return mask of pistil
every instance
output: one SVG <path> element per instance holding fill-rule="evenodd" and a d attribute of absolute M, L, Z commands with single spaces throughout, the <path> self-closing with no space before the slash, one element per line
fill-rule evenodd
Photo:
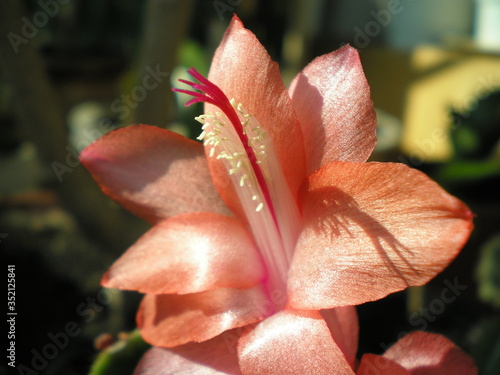
<path fill-rule="evenodd" d="M 174 91 L 187 94 L 193 97 L 186 105 L 190 105 L 197 102 L 206 102 L 219 108 L 222 112 L 208 113 L 195 118 L 202 124 L 202 134 L 197 138 L 210 148 L 209 155 L 223 161 L 234 185 L 243 208 L 268 271 L 267 285 L 271 294 L 286 294 L 286 281 L 298 230 L 299 217 L 298 210 L 284 178 L 272 141 L 256 119 L 246 111 L 242 104 L 228 99 L 221 89 L 204 77 L 191 67 L 187 72 L 200 83 L 183 80 L 178 80 L 198 91 L 179 89 L 173 89 Z M 277 308 L 282 308 L 283 301 L 275 304 Z"/>
<path fill-rule="evenodd" d="M 265 201 L 268 206 L 274 221 L 275 226 L 279 229 L 275 211 L 273 206 L 268 187 L 263 174 L 258 164 L 258 159 L 254 150 L 251 146 L 248 137 L 243 128 L 243 126 L 235 109 L 222 90 L 207 79 L 192 67 L 187 72 L 201 83 L 196 83 L 181 79 L 179 81 L 199 90 L 203 93 L 189 90 L 175 89 L 173 91 L 185 93 L 194 97 L 185 104 L 190 105 L 197 102 L 206 102 L 214 105 L 223 111 L 233 126 L 244 148 L 263 194 Z"/>

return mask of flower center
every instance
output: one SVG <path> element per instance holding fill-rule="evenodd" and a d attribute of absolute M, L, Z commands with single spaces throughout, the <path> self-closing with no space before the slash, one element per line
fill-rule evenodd
<path fill-rule="evenodd" d="M 267 203 L 276 225 L 277 221 L 267 185 L 267 181 L 270 180 L 269 176 L 264 176 L 264 172 L 260 167 L 265 160 L 266 156 L 266 145 L 264 139 L 267 135 L 260 126 L 252 123 L 250 114 L 245 113 L 241 104 L 236 105 L 233 99 L 231 103 L 233 106 L 244 119 L 241 123 L 243 134 L 246 138 L 249 147 L 246 151 L 251 151 L 251 154 L 242 151 L 238 137 L 232 127 L 228 127 L 223 114 L 219 112 L 202 115 L 196 118 L 202 125 L 202 132 L 198 138 L 199 140 L 203 141 L 205 146 L 211 146 L 209 156 L 214 157 L 217 151 L 216 159 L 223 159 L 230 175 L 234 175 L 239 178 L 238 182 L 239 188 L 246 188 L 255 203 L 255 211 L 260 212 Z"/>
<path fill-rule="evenodd" d="M 255 117 L 248 113 L 241 104 L 227 98 L 221 89 L 204 77 L 192 67 L 187 72 L 200 83 L 178 80 L 202 92 L 179 89 L 172 90 L 194 96 L 186 105 L 190 105 L 196 102 L 206 102 L 219 108 L 222 112 L 208 113 L 195 118 L 202 124 L 202 132 L 198 138 L 204 142 L 205 147 L 210 147 L 208 155 L 222 161 L 229 174 L 268 271 L 267 285 L 271 295 L 283 294 L 282 302 L 275 302 L 276 308 L 281 308 L 286 294 L 286 279 L 299 230 L 299 213 L 281 168 L 272 140 Z"/>

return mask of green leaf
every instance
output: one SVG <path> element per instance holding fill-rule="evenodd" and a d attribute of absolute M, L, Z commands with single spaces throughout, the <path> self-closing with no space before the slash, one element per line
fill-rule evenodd
<path fill-rule="evenodd" d="M 478 180 L 500 175 L 500 162 L 496 160 L 492 160 L 488 161 L 461 161 L 451 162 L 442 166 L 437 172 L 436 178 L 440 181 L 448 183 L 467 181 L 474 180 Z"/>
<path fill-rule="evenodd" d="M 126 336 L 104 350 L 98 355 L 90 370 L 89 375 L 132 375 L 137 364 L 147 349 L 151 346 L 143 340 L 138 330 L 136 330 L 127 335 Z"/>
<path fill-rule="evenodd" d="M 500 319 L 496 317 L 488 321 L 479 329 L 479 336 L 477 341 L 476 341 L 471 353 L 474 358 L 479 369 L 479 375 L 498 375 L 498 370 L 500 367 Z"/>
<path fill-rule="evenodd" d="M 485 243 L 482 247 L 480 256 L 476 271 L 476 276 L 479 286 L 478 290 L 479 294 L 479 298 L 483 301 L 491 304 L 497 308 L 500 308 L 500 235 L 496 235 Z"/>
<path fill-rule="evenodd" d="M 207 54 L 205 50 L 201 45 L 196 42 L 192 40 L 185 40 L 180 46 L 178 53 L 178 60 L 180 65 L 185 67 L 186 69 L 190 67 L 194 67 L 201 73 L 206 76 L 208 74 L 210 63 L 210 59 Z"/>

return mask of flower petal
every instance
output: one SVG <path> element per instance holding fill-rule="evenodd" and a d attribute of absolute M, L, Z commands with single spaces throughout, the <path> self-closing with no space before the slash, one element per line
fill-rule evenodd
<path fill-rule="evenodd" d="M 325 322 L 317 311 L 296 311 L 284 310 L 261 322 L 251 332 L 241 337 L 238 347 L 241 371 L 245 375 L 294 375 L 313 374 L 317 375 L 354 374 L 341 351 L 332 338 Z"/>
<path fill-rule="evenodd" d="M 309 174 L 317 170 L 324 164 L 335 161 L 343 161 L 362 162 L 366 161 L 375 147 L 376 139 L 376 116 L 370 96 L 370 90 L 363 71 L 357 50 L 349 46 L 344 46 L 336 51 L 316 58 L 295 78 L 291 85 L 290 90 L 294 108 L 301 124 L 304 137 L 307 157 L 307 169 Z"/>
<path fill-rule="evenodd" d="M 200 293 L 181 295 L 146 295 L 142 302 L 137 315 L 137 324 L 145 341 L 156 346 L 171 347 L 191 342 L 201 342 L 212 338 L 227 330 L 253 323 L 263 319 L 267 314 L 265 307 L 267 303 L 267 298 L 260 285 L 249 289 L 216 289 Z"/>
<path fill-rule="evenodd" d="M 236 346 L 229 343 L 224 339 L 225 335 L 220 335 L 212 339 L 201 343 L 191 343 L 169 349 L 165 348 L 154 347 L 145 354 L 139 363 L 133 375 L 174 375 L 178 374 L 195 375 L 213 375 L 226 374 L 237 375 L 241 374 L 239 367 Z"/>
<path fill-rule="evenodd" d="M 265 49 L 250 30 L 245 29 L 241 21 L 234 16 L 213 59 L 208 78 L 214 83 L 219 86 L 229 99 L 234 98 L 237 103 L 242 103 L 247 112 L 253 115 L 270 136 L 274 145 L 285 176 L 294 196 L 306 176 L 305 171 L 305 154 L 302 133 L 287 90 L 282 81 L 278 65 L 273 62 Z M 218 172 L 214 171 L 213 175 L 217 186 L 228 186 L 227 182 L 223 180 Z M 212 169 L 220 168 L 218 161 L 210 159 L 209 162 Z M 223 196 L 230 206 L 235 197 Z M 208 105 L 209 111 L 212 106 Z"/>
<path fill-rule="evenodd" d="M 150 294 L 193 293 L 216 288 L 248 288 L 255 285 L 264 278 L 265 274 L 258 252 L 250 235 L 240 222 L 233 218 L 213 213 L 201 212 L 178 215 L 161 222 L 154 227 L 116 261 L 103 277 L 102 285 L 106 287 L 137 291 Z"/>
<path fill-rule="evenodd" d="M 346 306 L 333 309 L 319 311 L 326 322 L 334 340 L 345 356 L 350 366 L 353 368 L 355 367 L 358 344 L 359 327 L 357 314 L 355 306 Z"/>
<path fill-rule="evenodd" d="M 382 356 L 377 355 L 373 354 L 364 354 L 361 360 L 360 365 L 357 370 L 356 375 L 411 375 L 411 372 L 407 370 L 400 365 L 393 361 Z"/>
<path fill-rule="evenodd" d="M 304 193 L 303 205 L 304 217 L 304 229 L 299 239 L 289 275 L 288 291 L 291 305 L 299 309 L 322 309 L 346 305 L 355 305 L 378 299 L 411 286 L 424 284 L 445 268 L 456 256 L 467 240 L 472 229 L 472 213 L 462 202 L 448 194 L 425 175 L 402 164 L 336 162 L 325 166 L 310 177 L 308 191 Z"/>
<path fill-rule="evenodd" d="M 80 159 L 106 194 L 137 215 L 152 223 L 177 214 L 196 211 L 211 211 L 231 215 L 212 184 L 205 159 L 202 145 L 165 129 L 146 125 L 134 125 L 111 132 L 96 141 L 81 152 Z"/>
<path fill-rule="evenodd" d="M 478 371 L 473 359 L 452 342 L 445 337 L 440 335 L 426 332 L 417 331 L 409 334 L 404 337 L 386 351 L 384 357 L 389 359 L 397 363 L 415 375 L 453 375 L 457 374 L 466 375 L 476 375 Z"/>

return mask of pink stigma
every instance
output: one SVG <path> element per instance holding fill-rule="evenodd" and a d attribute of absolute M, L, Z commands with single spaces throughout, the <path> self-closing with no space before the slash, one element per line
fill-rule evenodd
<path fill-rule="evenodd" d="M 238 115 L 227 97 L 221 89 L 202 75 L 195 69 L 191 67 L 186 71 L 199 83 L 181 79 L 178 81 L 186 84 L 199 91 L 172 88 L 173 91 L 190 95 L 194 97 L 186 103 L 186 106 L 199 102 L 205 102 L 213 105 L 219 108 L 226 116 L 232 124 L 241 142 L 250 162 L 268 207 L 272 215 L 275 225 L 279 233 L 279 228 L 275 211 L 272 202 L 268 187 L 263 174 L 257 162 L 258 161 L 254 150 L 250 145 L 248 137 L 245 133 Z"/>

